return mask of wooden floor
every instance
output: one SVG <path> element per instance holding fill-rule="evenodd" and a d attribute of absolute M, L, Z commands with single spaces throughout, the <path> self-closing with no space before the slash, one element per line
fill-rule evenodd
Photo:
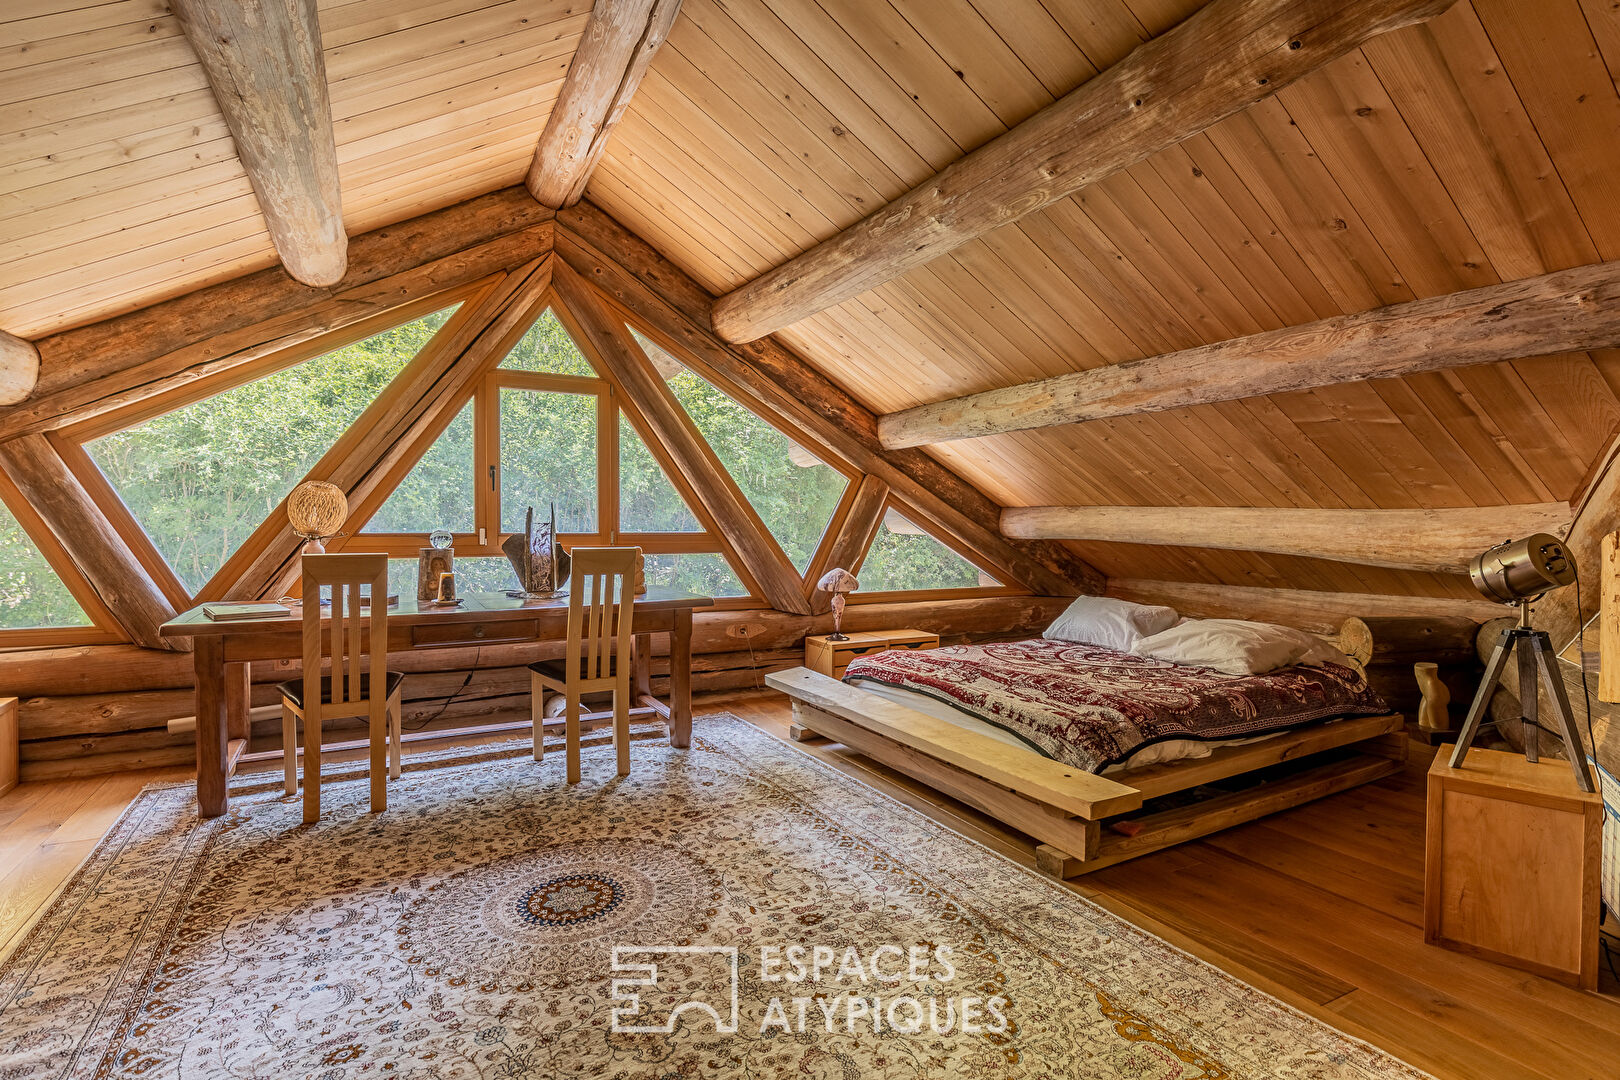
<path fill-rule="evenodd" d="M 1421 928 L 1424 753 L 1418 752 L 1404 774 L 1076 880 L 1070 887 L 1103 906 L 1259 987 L 1448 1080 L 1620 1080 L 1620 987 L 1606 970 L 1601 993 L 1593 994 L 1422 944 Z M 100 778 L 25 785 L 0 798 L 0 954 L 11 945 L 145 782 L 187 778 L 184 770 L 156 770 Z M 829 743 L 810 752 L 1022 863 L 1033 865 L 1033 843 L 963 806 L 930 794 L 909 780 Z M 699 712 L 730 711 L 785 739 L 788 716 L 785 699 L 769 691 L 699 697 Z"/>

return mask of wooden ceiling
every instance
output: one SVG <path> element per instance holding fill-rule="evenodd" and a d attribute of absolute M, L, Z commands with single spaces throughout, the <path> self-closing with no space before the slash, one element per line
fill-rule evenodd
<path fill-rule="evenodd" d="M 1210 130 L 863 296 L 788 328 L 780 336 L 877 412 L 1620 256 L 1620 92 L 1620 14 L 1609 0 L 1464 0 L 1427 24 L 1390 33 Z M 1200 0 L 688 0 L 609 143 L 586 194 L 717 294 L 728 291 L 829 237 L 1017 123 L 1197 10 Z M 1620 352 L 1546 357 L 931 446 L 930 450 L 1001 503 L 1413 508 L 1567 500 L 1620 421 Z M 160 0 L 13 0 L 0 27 L 0 328 L 33 337 L 272 263 L 275 257 L 203 75 Z M 521 180 L 590 8 L 544 0 L 356 0 L 320 5 L 342 174 L 345 224 L 351 234 Z M 1111 576 L 1440 596 L 1473 594 L 1461 578 L 1281 556 L 1084 542 L 1079 554 Z"/>
<path fill-rule="evenodd" d="M 165 0 L 6 0 L 0 20 L 0 327 L 30 339 L 276 264 L 260 209 L 198 60 Z M 343 198 L 343 223 L 351 236 L 521 181 L 590 13 L 590 0 L 340 0 L 319 4 Z"/>

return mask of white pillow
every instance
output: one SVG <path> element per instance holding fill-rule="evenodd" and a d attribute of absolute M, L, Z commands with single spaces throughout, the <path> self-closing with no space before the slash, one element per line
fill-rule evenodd
<path fill-rule="evenodd" d="M 1144 605 L 1109 597 L 1080 596 L 1042 633 L 1044 638 L 1099 646 L 1127 652 L 1141 639 L 1174 626 L 1179 616 L 1175 610 L 1168 607 Z"/>
<path fill-rule="evenodd" d="M 1271 624 L 1238 620 L 1189 620 L 1138 642 L 1129 650 L 1134 654 L 1183 665 L 1203 667 L 1235 675 L 1260 674 L 1296 664 L 1349 663 L 1344 654 L 1323 640 L 1303 631 Z"/>

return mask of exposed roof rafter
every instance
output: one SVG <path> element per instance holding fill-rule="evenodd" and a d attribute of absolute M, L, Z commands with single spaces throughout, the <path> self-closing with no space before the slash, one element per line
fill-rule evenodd
<path fill-rule="evenodd" d="M 310 286 L 334 285 L 345 276 L 348 242 L 343 222 L 332 114 L 315 0 L 174 0 L 172 7 L 201 62 L 255 192 L 269 232 L 284 267 L 293 278 Z"/>
<path fill-rule="evenodd" d="M 1454 0 L 1214 0 L 1178 26 L 1133 50 L 1125 59 L 852 226 L 715 301 L 713 329 L 733 344 L 755 340 L 868 291 L 985 233 L 1023 217 L 1196 134 L 1342 56 L 1373 37 L 1445 12 Z"/>
<path fill-rule="evenodd" d="M 584 34 L 535 151 L 526 182 L 529 192 L 542 204 L 555 209 L 574 205 L 582 196 L 613 127 L 623 113 L 679 12 L 681 0 L 597 0 Z"/>
<path fill-rule="evenodd" d="M 1571 509 L 1565 502 L 1539 504 L 1411 510 L 1329 509 L 1258 507 L 1035 506 L 1004 509 L 1000 518 L 1004 534 L 1021 539 L 1071 539 L 1268 552 L 1427 572 L 1465 573 L 1472 557 L 1503 540 L 1539 532 L 1565 534 L 1571 525 Z"/>
<path fill-rule="evenodd" d="M 880 417 L 878 430 L 884 447 L 894 449 L 1308 389 L 1347 382 L 1407 375 L 1485 363 L 1620 346 L 1620 260 L 1366 311 L 915 407 Z"/>

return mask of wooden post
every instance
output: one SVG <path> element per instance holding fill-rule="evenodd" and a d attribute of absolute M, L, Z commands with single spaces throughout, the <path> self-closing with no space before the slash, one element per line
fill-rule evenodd
<path fill-rule="evenodd" d="M 1351 51 L 1372 37 L 1440 14 L 1453 0 L 1214 0 L 1172 30 L 1138 47 L 1119 63 L 841 233 L 721 298 L 714 306 L 714 331 L 733 343 L 753 341 L 883 284 L 989 231 L 1012 222 L 1196 134 Z"/>
<path fill-rule="evenodd" d="M 681 0 L 597 0 L 539 142 L 525 183 L 536 201 L 555 209 L 578 203 L 611 131 L 623 113 L 679 12 Z"/>
<path fill-rule="evenodd" d="M 1597 698 L 1605 703 L 1620 703 L 1620 532 L 1609 532 L 1604 535 L 1601 542 L 1600 611 L 1599 629 L 1600 656 Z"/>
<path fill-rule="evenodd" d="M 674 627 L 670 637 L 670 706 L 671 714 L 669 722 L 670 742 L 672 746 L 682 748 L 690 746 L 692 723 L 691 684 L 692 649 L 692 609 L 680 608 L 674 614 Z"/>
<path fill-rule="evenodd" d="M 235 662 L 224 665 L 224 685 L 228 740 L 245 739 L 250 738 L 251 686 L 251 664 L 243 662 Z"/>
<path fill-rule="evenodd" d="M 342 220 L 336 149 L 316 0 L 173 0 L 172 8 L 202 64 L 257 198 L 272 240 L 290 276 L 309 285 L 324 286 L 339 282 L 346 270 L 347 240 Z"/>
<path fill-rule="evenodd" d="M 222 640 L 214 635 L 199 635 L 195 640 L 194 660 L 196 725 L 195 731 L 197 782 L 199 813 L 203 817 L 218 817 L 227 810 L 227 761 L 229 738 L 226 674 Z M 306 753 L 306 785 L 310 770 Z"/>

